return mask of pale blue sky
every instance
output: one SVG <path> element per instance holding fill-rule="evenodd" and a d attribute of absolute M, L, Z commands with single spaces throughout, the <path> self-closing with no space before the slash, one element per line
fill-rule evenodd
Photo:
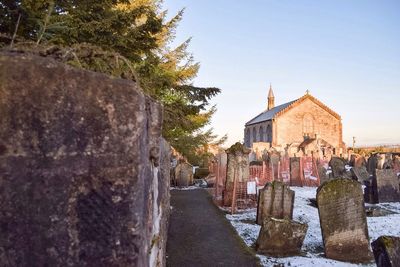
<path fill-rule="evenodd" d="M 358 145 L 389 143 L 400 143 L 400 0 L 318 0 L 286 0 L 266 1 L 258 0 L 246 1 L 224 0 L 164 0 L 164 8 L 169 10 L 170 17 L 182 8 L 186 8 L 183 20 L 177 30 L 177 43 L 193 36 L 190 50 L 201 64 L 200 72 L 193 84 L 200 86 L 215 86 L 222 89 L 222 93 L 214 99 L 218 110 L 211 124 L 216 133 L 222 135 L 227 133 L 229 137 L 227 145 L 243 139 L 244 123 L 265 110 L 269 83 L 273 84 L 276 105 L 301 97 L 307 89 L 316 97 L 342 116 L 344 141 L 350 147 L 352 136 L 356 136 Z"/>

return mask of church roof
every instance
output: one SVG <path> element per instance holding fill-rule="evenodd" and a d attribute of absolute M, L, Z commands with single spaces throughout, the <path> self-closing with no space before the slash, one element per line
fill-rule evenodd
<path fill-rule="evenodd" d="M 282 114 L 301 103 L 304 100 L 308 98 L 321 107 L 329 113 L 334 117 L 340 120 L 341 120 L 341 117 L 335 112 L 320 101 L 314 97 L 312 96 L 307 92 L 305 95 L 300 98 L 293 101 L 288 102 L 275 107 L 269 110 L 267 110 L 261 113 L 246 123 L 245 126 L 247 126 L 258 123 L 274 119 L 276 117 Z"/>
<path fill-rule="evenodd" d="M 249 121 L 245 124 L 246 126 L 270 120 L 274 118 L 276 114 L 283 110 L 289 106 L 297 100 L 294 100 L 280 105 L 273 108 L 269 110 L 267 110 L 261 113 Z"/>

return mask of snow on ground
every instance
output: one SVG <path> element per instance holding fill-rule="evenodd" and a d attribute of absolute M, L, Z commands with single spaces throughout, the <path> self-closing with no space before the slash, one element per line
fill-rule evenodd
<path fill-rule="evenodd" d="M 303 255 L 301 256 L 281 258 L 275 258 L 261 255 L 257 255 L 264 266 L 272 266 L 275 264 L 282 264 L 286 266 L 308 267 L 309 266 L 337 266 L 341 267 L 354 266 L 375 266 L 374 262 L 367 264 L 352 264 L 328 259 L 324 257 L 324 253 L 322 237 L 320 227 L 318 209 L 310 205 L 309 198 L 316 198 L 316 188 L 310 187 L 291 187 L 295 192 L 294 212 L 293 213 L 294 220 L 308 224 L 308 230 L 302 247 Z M 400 227 L 397 225 L 400 220 L 400 203 L 383 203 L 369 206 L 375 206 L 389 210 L 398 213 L 380 217 L 367 217 L 370 240 L 374 240 L 382 235 L 391 235 L 400 236 Z M 255 243 L 261 227 L 255 223 L 256 217 L 256 209 L 248 209 L 234 215 L 228 214 L 226 216 L 248 247 L 252 247 Z"/>
<path fill-rule="evenodd" d="M 185 187 L 171 187 L 170 190 L 184 190 L 182 191 L 189 190 L 194 190 L 201 189 L 200 187 L 196 186 L 189 186 Z"/>

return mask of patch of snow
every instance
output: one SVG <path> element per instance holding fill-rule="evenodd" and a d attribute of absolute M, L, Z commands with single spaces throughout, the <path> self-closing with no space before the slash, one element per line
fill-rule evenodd
<path fill-rule="evenodd" d="M 310 205 L 309 199 L 316 198 L 316 192 L 317 188 L 313 187 L 291 187 L 295 192 L 295 196 L 293 216 L 294 220 L 308 224 L 308 230 L 302 248 L 303 255 L 299 256 L 282 258 L 276 258 L 262 255 L 258 255 L 263 266 L 271 266 L 275 264 L 282 264 L 285 266 L 295 266 L 300 267 L 313 266 L 332 267 L 330 266 L 348 267 L 354 266 L 364 267 L 375 266 L 374 262 L 367 264 L 354 264 L 328 259 L 324 257 L 324 250 L 318 212 L 318 209 Z M 400 236 L 400 227 L 397 225 L 400 220 L 400 203 L 382 203 L 375 205 L 386 209 L 398 213 L 380 217 L 367 217 L 369 234 L 371 242 L 382 235 L 391 235 Z M 226 217 L 236 230 L 247 246 L 252 247 L 256 242 L 261 227 L 255 223 L 256 217 L 256 209 L 241 210 L 239 214 L 227 214 Z M 229 209 L 223 209 L 229 212 Z"/>
<path fill-rule="evenodd" d="M 189 186 L 185 187 L 171 187 L 170 190 L 192 190 L 203 189 L 198 187 L 198 186 Z"/>

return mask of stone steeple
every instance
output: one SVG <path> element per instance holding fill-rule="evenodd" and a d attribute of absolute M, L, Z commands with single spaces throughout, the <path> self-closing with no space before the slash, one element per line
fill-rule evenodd
<path fill-rule="evenodd" d="M 273 108 L 274 108 L 275 104 L 274 106 L 274 96 L 272 88 L 272 87 L 271 83 L 270 86 L 268 96 L 268 101 L 267 110 L 269 110 Z"/>

